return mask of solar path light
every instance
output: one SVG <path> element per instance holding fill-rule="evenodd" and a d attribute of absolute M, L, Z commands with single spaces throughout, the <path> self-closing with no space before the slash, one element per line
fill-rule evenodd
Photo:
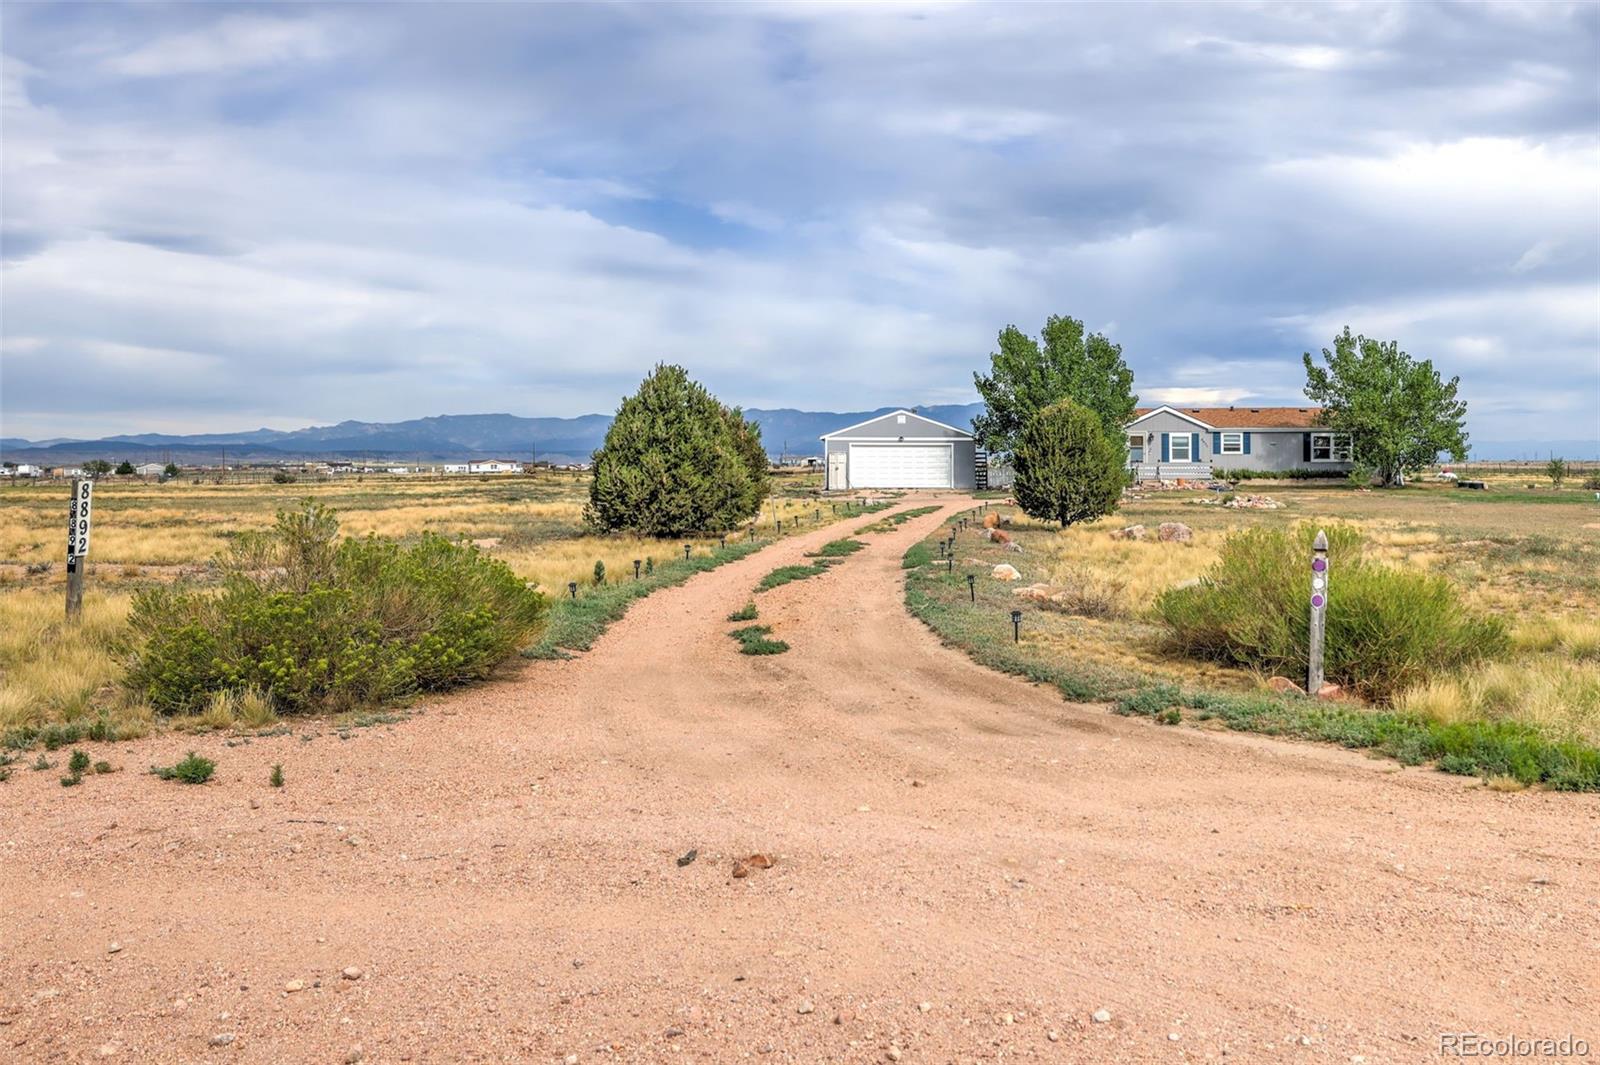
<path fill-rule="evenodd" d="M 641 560 L 635 559 L 632 564 L 633 564 L 635 578 L 636 580 L 640 579 L 640 572 L 642 563 Z"/>
<path fill-rule="evenodd" d="M 970 573 L 966 575 L 966 579 L 969 589 L 969 596 L 972 603 L 975 604 L 975 586 L 976 576 Z"/>
<path fill-rule="evenodd" d="M 1020 625 L 1022 617 L 1022 611 L 1014 608 L 1011 612 L 1011 620 L 1013 625 L 1014 635 L 1014 643 L 1020 642 Z"/>
<path fill-rule="evenodd" d="M 692 545 L 688 543 L 684 543 L 684 557 L 685 561 L 688 561 L 691 553 Z"/>
<path fill-rule="evenodd" d="M 572 599 L 576 600 L 577 584 L 576 580 L 569 582 L 569 592 Z"/>

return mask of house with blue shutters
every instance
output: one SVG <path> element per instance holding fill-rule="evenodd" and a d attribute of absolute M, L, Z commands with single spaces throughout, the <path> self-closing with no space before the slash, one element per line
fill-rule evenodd
<path fill-rule="evenodd" d="M 1348 434 L 1333 432 L 1320 425 L 1320 407 L 1217 407 L 1205 408 L 1162 406 L 1137 409 L 1127 428 L 1128 465 L 1138 480 L 1205 479 L 1223 471 L 1242 470 L 1273 472 L 1313 471 L 1337 474 L 1351 471 L 1351 444 Z"/>

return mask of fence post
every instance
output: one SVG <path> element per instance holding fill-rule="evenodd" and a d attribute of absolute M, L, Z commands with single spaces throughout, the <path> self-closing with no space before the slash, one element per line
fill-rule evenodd
<path fill-rule="evenodd" d="M 1328 541 L 1324 531 L 1319 530 L 1313 544 L 1310 608 L 1310 618 L 1307 693 L 1315 696 L 1323 685 L 1326 609 L 1329 572 Z"/>

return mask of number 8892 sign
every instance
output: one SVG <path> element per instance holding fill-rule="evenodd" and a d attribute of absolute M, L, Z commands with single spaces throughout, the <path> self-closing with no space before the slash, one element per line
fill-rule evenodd
<path fill-rule="evenodd" d="M 75 482 L 70 512 L 67 555 L 69 559 L 80 557 L 88 553 L 90 539 L 92 492 L 93 482 L 85 479 Z"/>

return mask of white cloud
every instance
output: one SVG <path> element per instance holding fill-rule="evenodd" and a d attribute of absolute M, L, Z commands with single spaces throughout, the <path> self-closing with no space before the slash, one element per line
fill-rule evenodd
<path fill-rule="evenodd" d="M 133 77 L 167 77 L 198 74 L 210 74 L 284 64 L 328 59 L 336 50 L 330 33 L 320 20 L 301 17 L 292 18 L 231 15 L 202 28 L 168 34 L 105 57 L 104 64 L 109 71 Z"/>

